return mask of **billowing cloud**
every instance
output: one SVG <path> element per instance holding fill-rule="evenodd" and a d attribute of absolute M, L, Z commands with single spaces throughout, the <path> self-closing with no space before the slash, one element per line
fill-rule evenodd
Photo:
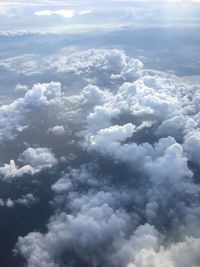
<path fill-rule="evenodd" d="M 28 123 L 27 118 L 26 120 L 28 114 L 33 113 L 38 109 L 44 106 L 47 106 L 53 104 L 58 100 L 61 95 L 61 84 L 52 82 L 48 84 L 38 84 L 34 85 L 32 89 L 28 90 L 25 94 L 23 98 L 20 98 L 10 104 L 1 106 L 0 109 L 0 140 L 1 142 L 6 139 L 10 139 L 14 138 L 17 132 L 23 131 L 26 127 Z"/>
<path fill-rule="evenodd" d="M 21 168 L 16 165 L 14 160 L 11 160 L 9 164 L 4 164 L 4 166 L 0 168 L 0 173 L 5 181 L 9 181 L 14 178 L 22 176 L 25 174 L 32 174 L 32 175 L 46 169 L 50 168 L 57 163 L 57 159 L 56 159 L 54 154 L 47 148 L 35 148 L 29 147 L 28 149 L 23 152 L 20 156 L 19 162 L 20 160 L 24 164 Z"/>
<path fill-rule="evenodd" d="M 53 175 L 54 179 L 50 186 L 54 195 L 51 204 L 54 211 L 44 232 L 33 231 L 18 239 L 15 250 L 26 259 L 28 267 L 88 266 L 123 267 L 181 267 L 196 266 L 200 265 L 199 252 L 199 228 L 200 212 L 199 203 L 200 189 L 197 175 L 199 166 L 198 153 L 199 149 L 199 103 L 200 87 L 196 85 L 179 84 L 173 76 L 143 70 L 143 64 L 138 60 L 127 56 L 124 51 L 116 50 L 94 49 L 80 52 L 74 51 L 68 54 L 46 59 L 46 63 L 41 61 L 39 66 L 46 66 L 45 71 L 53 70 L 66 75 L 70 73 L 75 79 L 79 79 L 83 85 L 76 95 L 68 94 L 66 86 L 56 82 L 35 85 L 25 93 L 25 96 L 2 108 L 6 110 L 2 118 L 6 118 L 7 126 L 1 129 L 5 132 L 4 143 L 9 132 L 12 137 L 16 127 L 29 127 L 24 132 L 26 150 L 22 150 L 11 157 L 12 161 L 0 168 L 1 173 L 4 180 L 29 173 L 33 174 L 50 168 L 60 161 Z M 35 72 L 39 65 L 35 60 L 35 66 L 30 65 L 28 72 L 22 63 L 19 69 L 25 76 Z M 3 61 L 4 67 L 15 70 L 19 58 Z M 24 196 L 17 203 L 26 203 L 31 197 Z M 32 123 L 33 136 L 28 138 L 28 130 Z"/>
<path fill-rule="evenodd" d="M 32 166 L 40 169 L 41 168 L 48 168 L 52 166 L 57 163 L 57 159 L 56 161 L 54 154 L 47 148 L 35 148 L 35 149 L 30 147 L 21 154 L 20 159 L 24 164 L 28 164 Z"/>
<path fill-rule="evenodd" d="M 80 52 L 75 50 L 68 53 L 64 49 L 63 53 L 53 56 L 43 58 L 35 56 L 30 54 L 12 58 L 5 59 L 0 61 L 0 66 L 4 67 L 7 69 L 28 75 L 52 70 L 60 73 L 74 73 L 78 75 L 84 74 L 85 78 L 101 79 L 102 76 L 106 81 L 112 79 L 112 80 L 123 79 L 132 81 L 139 77 L 141 70 L 143 66 L 142 62 L 137 59 L 131 58 L 126 55 L 124 51 L 119 50 L 115 49 L 111 50 L 97 49 L 91 49 Z"/>
<path fill-rule="evenodd" d="M 149 266 L 159 267 L 194 266 L 199 265 L 199 257 L 198 252 L 200 244 L 200 239 L 197 239 L 189 237 L 185 238 L 185 240 L 176 244 L 171 245 L 166 248 L 162 247 L 162 238 L 159 233 L 153 226 L 147 224 L 139 226 L 131 237 L 128 242 L 122 243 L 121 247 L 117 254 L 114 255 L 114 259 L 116 263 L 120 261 L 123 263 L 123 266 L 134 267 L 151 267 Z M 182 255 L 182 257 L 179 256 Z"/>
<path fill-rule="evenodd" d="M 199 165 L 200 165 L 199 153 L 200 145 L 200 132 L 198 128 L 197 130 L 193 131 L 192 131 L 186 135 L 185 140 L 184 147 L 187 154 L 190 160 L 194 162 Z"/>

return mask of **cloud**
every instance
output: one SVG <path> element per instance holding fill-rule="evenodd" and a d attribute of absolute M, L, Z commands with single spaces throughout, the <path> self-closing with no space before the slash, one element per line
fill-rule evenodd
<path fill-rule="evenodd" d="M 180 186 L 180 182 L 179 180 L 183 179 L 185 177 L 191 177 L 192 173 L 189 169 L 187 165 L 187 163 L 188 159 L 183 155 L 183 149 L 181 145 L 176 143 L 175 143 L 167 147 L 167 148 L 163 155 L 152 161 L 146 162 L 145 164 L 145 168 L 153 179 L 156 179 L 159 184 L 159 179 L 167 179 L 171 182 L 175 184 L 179 184 Z"/>
<path fill-rule="evenodd" d="M 72 10 L 64 9 L 61 9 L 57 10 L 48 10 L 36 11 L 34 14 L 34 15 L 39 16 L 49 16 L 56 15 L 66 18 L 72 18 L 76 13 L 76 11 Z M 82 10 L 77 13 L 79 15 L 85 15 L 93 12 L 91 11 L 93 10 Z"/>
<path fill-rule="evenodd" d="M 72 18 L 74 15 L 74 11 L 72 10 L 68 10 L 62 9 L 60 10 L 46 10 L 38 11 L 34 13 L 37 16 L 49 16 L 56 15 L 66 18 Z"/>
<path fill-rule="evenodd" d="M 18 204 L 26 207 L 30 207 L 34 204 L 38 202 L 38 198 L 34 197 L 33 194 L 29 193 L 27 194 L 22 196 L 21 198 L 13 200 L 9 198 L 5 200 L 1 199 L 0 200 L 0 205 L 1 207 L 14 208 L 16 204 Z"/>
<path fill-rule="evenodd" d="M 31 206 L 39 201 L 38 198 L 36 198 L 33 194 L 29 193 L 24 195 L 23 196 L 15 201 L 16 203 L 22 205 L 26 207 L 31 207 Z"/>
<path fill-rule="evenodd" d="M 42 35 L 55 34 L 55 32 L 42 31 L 34 30 L 8 30 L 10 31 L 1 30 L 0 33 L 0 37 L 5 36 L 9 37 L 12 36 L 10 37 L 21 36 L 31 36 L 40 35 L 38 36 Z"/>
<path fill-rule="evenodd" d="M 28 164 L 32 166 L 33 167 L 40 169 L 47 168 L 51 167 L 57 163 L 57 161 L 53 153 L 47 148 L 32 148 L 30 147 L 21 154 L 20 159 L 24 164 Z"/>
<path fill-rule="evenodd" d="M 179 115 L 181 116 L 175 116 L 167 120 L 163 121 L 156 131 L 156 134 L 159 136 L 172 136 L 176 138 L 177 140 L 179 139 L 183 139 L 183 137 L 186 133 L 190 132 L 190 130 L 195 128 L 197 125 L 197 124 L 194 120 L 194 119 L 187 116 Z"/>
<path fill-rule="evenodd" d="M 48 133 L 52 133 L 53 135 L 60 136 L 65 134 L 65 129 L 63 125 L 60 125 L 56 126 L 52 127 L 54 128 L 50 128 L 48 129 Z"/>
<path fill-rule="evenodd" d="M 153 226 L 147 224 L 138 227 L 129 241 L 123 244 L 118 252 L 114 257 L 115 262 L 120 261 L 125 264 L 122 266 L 135 267 L 148 267 L 152 266 L 157 267 L 175 267 L 180 266 L 184 267 L 191 266 L 195 266 L 199 264 L 199 257 L 198 252 L 200 244 L 200 239 L 196 239 L 191 237 L 187 237 L 184 241 L 173 244 L 166 248 L 162 247 L 162 239 L 160 235 Z M 182 255 L 182 257 L 179 256 Z"/>
<path fill-rule="evenodd" d="M 96 136 L 91 136 L 90 142 L 92 147 L 96 147 L 100 149 L 104 147 L 112 146 L 113 145 L 114 146 L 120 143 L 121 142 L 126 141 L 126 139 L 131 137 L 133 135 L 135 128 L 135 126 L 134 125 L 129 123 L 130 124 L 128 124 L 121 126 L 118 125 L 112 126 L 109 128 L 102 129 L 98 132 Z"/>
<path fill-rule="evenodd" d="M 11 160 L 9 164 L 4 164 L 4 166 L 2 167 L 0 167 L 0 173 L 5 181 L 7 180 L 14 179 L 12 178 L 23 176 L 25 174 L 34 174 L 34 170 L 30 165 L 26 165 L 20 168 L 17 167 L 14 160 Z"/>
<path fill-rule="evenodd" d="M 83 15 L 87 14 L 92 13 L 92 10 L 83 10 L 79 12 L 79 15 Z"/>
<path fill-rule="evenodd" d="M 118 91 L 105 100 L 106 100 L 103 105 L 96 105 L 91 113 L 87 116 L 89 131 L 92 131 L 92 127 L 97 130 L 103 128 L 108 127 L 112 119 L 116 119 L 124 114 L 124 117 L 127 113 L 131 116 L 142 117 L 143 120 L 151 118 L 151 121 L 164 121 L 173 115 L 171 114 L 178 115 L 181 111 L 181 106 L 179 101 L 180 100 L 173 96 L 173 83 L 170 87 L 167 80 L 155 77 L 145 76 L 132 83 L 126 82 L 120 87 Z M 167 86 L 168 90 L 164 88 Z"/>
<path fill-rule="evenodd" d="M 58 82 L 52 82 L 48 84 L 35 84 L 32 89 L 27 92 L 24 97 L 24 100 L 21 102 L 23 103 L 25 107 L 31 108 L 35 108 L 39 107 L 43 105 L 47 105 L 54 101 L 57 97 L 61 96 L 61 84 Z"/>
<path fill-rule="evenodd" d="M 8 208 L 13 208 L 14 207 L 14 203 L 10 198 L 8 199 L 7 200 L 5 204 Z"/>
<path fill-rule="evenodd" d="M 30 174 L 32 175 L 37 173 L 45 169 L 51 168 L 53 166 L 57 163 L 57 159 L 56 159 L 54 154 L 47 148 L 35 148 L 29 147 L 28 149 L 23 152 L 20 156 L 19 161 L 23 162 L 24 166 L 20 167 L 16 166 L 15 161 L 11 160 L 9 164 L 4 164 L 4 166 L 0 168 L 0 174 L 2 175 L 2 179 L 5 181 L 9 181 L 17 177 L 21 177 L 25 174 Z"/>
<path fill-rule="evenodd" d="M 192 131 L 186 135 L 184 144 L 184 148 L 190 160 L 194 162 L 199 165 L 200 165 L 200 160 L 198 154 L 198 152 L 200 148 L 200 133 L 198 128 L 196 131 Z"/>
<path fill-rule="evenodd" d="M 11 157 L 12 161 L 0 168 L 2 179 L 7 180 L 29 173 L 33 174 L 56 165 L 58 158 L 63 158 L 53 174 L 55 180 L 51 186 L 54 196 L 51 200 L 53 212 L 46 227 L 46 232 L 33 231 L 18 239 L 16 246 L 16 252 L 21 254 L 27 262 L 27 267 L 37 267 L 48 266 L 55 267 L 68 265 L 73 266 L 158 267 L 179 267 L 196 266 L 200 265 L 199 252 L 199 226 L 200 212 L 199 203 L 200 189 L 197 176 L 199 165 L 198 157 L 199 145 L 199 86 L 179 84 L 173 76 L 142 70 L 143 64 L 138 60 L 127 56 L 124 51 L 114 50 L 94 49 L 80 52 L 72 51 L 40 62 L 40 69 L 44 65 L 47 72 L 51 70 L 69 75 L 80 82 L 76 96 L 64 91 L 69 87 L 61 88 L 61 83 L 35 84 L 23 97 L 4 107 L 5 111 L 4 116 L 9 127 L 2 127 L 8 136 L 9 131 L 13 135 L 15 127 L 32 126 L 32 137 L 26 138 L 30 132 L 24 130 L 23 141 L 26 136 L 25 145 L 29 147 L 17 157 Z M 10 68 L 16 68 L 19 57 L 3 63 Z M 26 75 L 34 72 L 39 65 L 36 61 L 34 68 L 24 72 L 25 67 L 19 69 Z M 33 198 L 23 196 L 18 203 L 26 203 Z"/>
<path fill-rule="evenodd" d="M 61 95 L 61 84 L 52 82 L 48 84 L 35 84 L 31 89 L 26 92 L 23 98 L 20 98 L 10 104 L 1 106 L 0 109 L 0 140 L 1 142 L 8 139 L 13 139 L 17 134 L 25 129 L 28 123 L 27 119 L 27 115 L 33 112 L 33 113 L 38 109 L 42 107 L 52 105 L 56 103 Z"/>
<path fill-rule="evenodd" d="M 48 57 L 43 58 L 30 54 L 26 54 L 20 57 L 21 56 L 6 59 L 0 61 L 0 66 L 12 71 L 16 71 L 18 73 L 22 73 L 26 75 L 32 75 L 36 73 L 43 73 L 51 70 L 55 71 L 59 73 L 67 73 L 79 75 L 83 74 L 85 78 L 91 78 L 100 79 L 102 83 L 101 76 L 106 80 L 104 81 L 111 80 L 127 79 L 132 81 L 139 77 L 143 66 L 142 62 L 136 59 L 127 56 L 124 51 L 115 49 L 111 50 L 99 49 L 89 49 L 91 50 L 77 51 L 68 51 L 64 50 L 62 53 Z"/>
<path fill-rule="evenodd" d="M 118 235 L 126 226 L 128 219 L 127 215 L 122 212 L 114 213 L 112 209 L 109 205 L 99 203 L 100 207 L 89 207 L 73 216 L 62 213 L 57 216 L 53 217 L 48 226 L 49 230 L 47 234 L 43 235 L 38 233 L 31 233 L 24 238 L 19 238 L 17 247 L 26 258 L 28 262 L 29 266 L 35 267 L 40 265 L 41 266 L 57 266 L 55 259 L 65 251 L 74 249 L 78 255 L 80 251 L 88 251 L 95 252 L 96 247 L 105 245 L 107 242 L 111 241 L 114 235 Z M 52 258 L 52 250 L 54 255 Z"/>

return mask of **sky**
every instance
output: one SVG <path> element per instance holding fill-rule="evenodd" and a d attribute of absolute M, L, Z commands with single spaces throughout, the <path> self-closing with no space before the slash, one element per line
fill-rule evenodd
<path fill-rule="evenodd" d="M 196 0 L 114 0 L 100 1 L 96 0 L 52 1 L 48 0 L 22 1 L 9 1 L 0 1 L 0 204 L 0 266 L 5 267 L 183 267 L 200 267 L 200 159 L 199 154 L 200 146 L 200 1 Z"/>
<path fill-rule="evenodd" d="M 25 1 L 1 1 L 0 6 L 0 12 L 2 19 L 0 31 L 44 31 L 57 32 L 81 30 L 87 30 L 90 28 L 110 28 L 122 26 L 130 26 L 139 27 L 160 25 L 192 25 L 198 27 L 199 25 L 199 6 L 200 2 L 197 0 L 164 0 L 158 1 L 152 0 L 132 1 L 119 1 L 115 0 L 101 1 L 96 0 L 94 1 L 39 1 L 37 0 L 32 3 Z"/>

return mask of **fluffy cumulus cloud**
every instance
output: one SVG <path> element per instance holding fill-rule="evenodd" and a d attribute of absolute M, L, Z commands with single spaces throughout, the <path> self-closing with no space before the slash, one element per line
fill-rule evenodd
<path fill-rule="evenodd" d="M 9 164 L 4 164 L 4 166 L 0 168 L 0 173 L 2 177 L 3 180 L 8 181 L 11 179 L 22 176 L 25 174 L 34 174 L 39 172 L 45 169 L 51 168 L 53 166 L 57 163 L 57 159 L 56 159 L 54 154 L 47 148 L 35 148 L 29 147 L 28 149 L 23 152 L 20 156 L 19 161 L 23 163 L 23 167 L 18 167 L 15 162 L 14 160 L 11 160 Z"/>
<path fill-rule="evenodd" d="M 199 257 L 198 252 L 200 244 L 200 239 L 188 237 L 184 240 L 175 244 L 168 246 L 170 247 L 165 248 L 161 245 L 162 243 L 162 238 L 157 230 L 152 226 L 148 224 L 144 224 L 146 225 L 139 226 L 129 240 L 123 243 L 123 240 L 119 251 L 114 255 L 113 259 L 124 262 L 124 266 L 133 267 L 149 267 L 151 266 L 158 267 L 193 266 L 197 266 L 199 263 Z"/>
<path fill-rule="evenodd" d="M 92 49 L 81 52 L 75 52 L 68 56 L 62 54 L 58 56 L 58 60 L 53 62 L 52 63 L 55 68 L 59 71 L 74 71 L 78 74 L 84 73 L 84 75 L 89 76 L 90 74 L 94 74 L 96 79 L 101 79 L 103 73 L 103 79 L 111 79 L 113 80 L 123 78 L 124 80 L 128 79 L 132 80 L 138 77 L 143 66 L 142 62 L 136 59 L 131 58 L 126 55 L 124 51 L 116 50 L 117 49 L 111 50 Z"/>
<path fill-rule="evenodd" d="M 31 89 L 26 92 L 23 98 L 20 98 L 10 104 L 1 106 L 0 109 L 0 142 L 2 142 L 6 139 L 10 139 L 14 138 L 17 133 L 22 131 L 28 126 L 28 122 L 27 118 L 28 114 L 33 115 L 35 111 L 43 107 L 52 105 L 56 103 L 61 95 L 61 84 L 58 82 L 52 82 L 48 84 L 35 84 Z"/>
<path fill-rule="evenodd" d="M 29 127 L 34 123 L 32 128 L 34 142 L 27 138 L 24 145 L 30 147 L 17 156 L 12 157 L 10 163 L 0 167 L 1 178 L 11 181 L 15 177 L 37 173 L 52 167 L 60 161 L 54 175 L 55 179 L 51 189 L 54 195 L 51 205 L 55 211 L 49 219 L 45 232 L 33 231 L 18 239 L 15 250 L 24 257 L 29 267 L 87 266 L 130 267 L 184 267 L 200 265 L 199 251 L 200 247 L 199 223 L 200 219 L 199 155 L 200 141 L 199 99 L 200 89 L 198 85 L 179 84 L 175 77 L 142 70 L 143 65 L 139 60 L 128 57 L 122 50 L 97 50 L 93 49 L 81 52 L 73 51 L 67 55 L 61 55 L 46 59 L 47 65 L 42 58 L 40 66 L 46 65 L 46 70 L 52 70 L 61 73 L 74 75 L 83 85 L 76 95 L 65 94 L 66 88 L 59 83 L 37 84 L 25 92 L 25 96 L 0 109 L 0 138 L 8 143 L 18 134 L 20 140 L 30 134 Z M 32 203 L 33 197 L 24 194 L 20 200 L 12 200 L 14 205 Z M 19 58 L 0 62 L 5 67 L 14 70 Z M 25 75 L 33 73 L 38 66 L 37 61 L 28 70 L 21 64 L 19 70 Z M 2 198 L 0 205 L 6 204 Z M 23 134 L 19 135 L 19 126 Z"/>
<path fill-rule="evenodd" d="M 65 252 L 69 253 L 74 250 L 80 258 L 84 253 L 85 260 L 89 262 L 90 260 L 87 254 L 87 252 L 93 253 L 97 255 L 102 252 L 98 248 L 105 246 L 109 251 L 109 243 L 112 243 L 113 237 L 125 231 L 130 219 L 128 215 L 122 210 L 114 211 L 112 206 L 112 202 L 114 202 L 112 195 L 104 192 L 100 192 L 95 195 L 89 197 L 83 197 L 79 199 L 74 199 L 72 202 L 72 207 L 76 213 L 73 214 L 61 213 L 52 217 L 48 225 L 48 233 L 44 235 L 37 233 L 31 233 L 24 238 L 19 238 L 19 239 L 16 249 L 20 249 L 22 255 L 26 257 L 30 266 L 58 266 L 55 261 Z M 105 197 L 110 203 L 104 203 Z M 91 259 L 93 265 L 96 259 Z M 105 255 L 98 255 L 103 258 Z"/>
<path fill-rule="evenodd" d="M 57 161 L 55 158 L 54 154 L 46 148 L 35 148 L 37 149 L 31 148 L 29 148 L 23 152 L 21 156 L 21 162 L 22 160 L 24 164 L 28 164 L 34 167 L 39 168 L 43 168 L 50 167 L 58 162 Z"/>
<path fill-rule="evenodd" d="M 65 130 L 63 125 L 59 126 L 54 126 L 53 128 L 49 128 L 48 131 L 48 133 L 52 133 L 52 134 L 57 136 L 62 135 L 66 134 L 65 133 Z"/>
<path fill-rule="evenodd" d="M 15 57 L 6 59 L 0 61 L 0 66 L 5 68 L 8 70 L 23 74 L 30 75 L 41 73 L 49 71 L 74 74 L 79 75 L 83 74 L 85 78 L 90 78 L 103 81 L 113 80 L 112 81 L 121 79 L 125 80 L 132 81 L 138 77 L 143 66 L 142 62 L 137 59 L 131 58 L 126 55 L 124 51 L 118 50 L 117 49 L 109 50 L 97 49 L 85 50 L 81 52 L 74 49 L 68 50 L 70 51 L 64 49 L 61 53 L 52 56 L 46 57 L 39 57 L 33 54 L 26 54 L 22 56 Z"/>
<path fill-rule="evenodd" d="M 198 128 L 197 130 L 190 132 L 185 138 L 184 147 L 189 159 L 199 165 L 200 165 L 199 151 L 200 147 L 200 132 Z"/>

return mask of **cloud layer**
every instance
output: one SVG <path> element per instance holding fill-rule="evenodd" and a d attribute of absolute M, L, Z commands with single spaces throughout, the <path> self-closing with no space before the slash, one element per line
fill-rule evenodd
<path fill-rule="evenodd" d="M 46 84 L 37 84 L 25 92 L 24 96 L 10 104 L 3 106 L 0 110 L 2 125 L 1 132 L 1 140 L 7 144 L 16 140 L 27 140 L 20 148 L 27 147 L 11 158 L 10 164 L 4 163 L 0 169 L 3 180 L 12 182 L 14 178 L 29 173 L 33 179 L 35 174 L 50 168 L 57 164 L 58 168 L 54 172 L 55 180 L 51 186 L 54 196 L 51 202 L 54 213 L 50 218 L 45 232 L 33 231 L 18 239 L 15 250 L 25 258 L 29 267 L 87 266 L 130 267 L 184 267 L 200 265 L 199 251 L 200 245 L 199 225 L 200 213 L 199 160 L 198 153 L 200 145 L 199 126 L 199 104 L 200 86 L 177 83 L 175 76 L 155 74 L 142 69 L 143 65 L 139 60 L 128 57 L 123 51 L 113 50 L 93 49 L 60 57 L 55 60 L 51 59 L 47 68 L 61 73 L 73 73 L 78 78 L 83 77 L 84 83 L 76 95 L 67 95 L 66 88 L 56 81 Z M 11 68 L 16 64 L 6 61 L 4 65 Z M 28 134 L 30 128 L 33 132 L 31 138 Z M 25 71 L 24 65 L 18 71 Z M 26 199 L 19 202 L 24 204 Z"/>

